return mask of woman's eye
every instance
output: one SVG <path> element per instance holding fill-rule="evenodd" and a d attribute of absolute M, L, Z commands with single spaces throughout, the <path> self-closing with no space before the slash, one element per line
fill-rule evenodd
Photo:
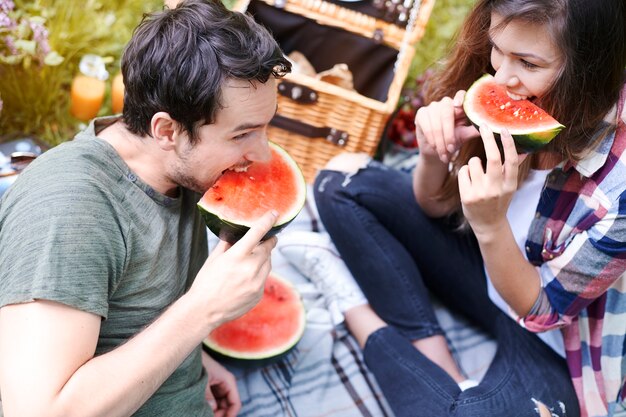
<path fill-rule="evenodd" d="M 535 64 L 529 62 L 525 60 L 521 60 L 522 65 L 526 68 L 529 69 L 535 69 L 539 68 L 539 66 Z"/>

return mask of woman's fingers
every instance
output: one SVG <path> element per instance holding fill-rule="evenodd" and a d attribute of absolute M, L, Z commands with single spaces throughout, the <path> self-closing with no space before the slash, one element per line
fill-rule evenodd
<path fill-rule="evenodd" d="M 486 160 L 486 173 L 492 182 L 497 185 L 501 182 L 503 166 L 500 151 L 498 147 L 492 130 L 486 125 L 482 125 L 480 128 L 480 132 L 485 150 Z"/>
<path fill-rule="evenodd" d="M 444 154 L 447 160 L 457 149 L 454 127 L 455 129 L 455 110 L 453 100 L 447 97 L 440 102 L 441 111 L 441 133 L 439 138 L 440 144 L 437 149 L 442 157 Z"/>
<path fill-rule="evenodd" d="M 438 156 L 440 160 L 447 163 L 450 159 L 451 155 L 457 151 L 458 147 L 457 141 L 455 135 L 455 124 L 456 117 L 452 98 L 446 97 L 440 101 L 431 103 L 431 104 L 418 110 L 416 116 L 416 128 L 418 137 L 421 141 L 420 145 L 433 154 Z"/>
<path fill-rule="evenodd" d="M 504 151 L 504 189 L 509 192 L 514 192 L 517 187 L 519 165 L 521 162 L 516 149 L 515 143 L 511 135 L 507 129 L 503 127 L 501 134 L 501 139 Z"/>

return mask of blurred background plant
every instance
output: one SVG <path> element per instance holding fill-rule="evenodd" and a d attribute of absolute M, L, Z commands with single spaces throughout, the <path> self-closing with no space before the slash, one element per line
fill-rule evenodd
<path fill-rule="evenodd" d="M 474 3 L 474 0 L 436 0 L 423 37 L 416 46 L 416 53 L 411 65 L 407 79 L 396 110 L 390 119 L 383 139 L 381 152 L 386 152 L 391 145 L 411 151 L 417 149 L 414 120 L 416 111 L 424 104 L 422 89 L 429 76 L 436 68 L 440 60 L 447 52 L 453 40 L 460 25 Z"/>
<path fill-rule="evenodd" d="M 70 86 L 73 78 L 78 72 L 79 61 L 85 54 L 94 54 L 103 57 L 110 75 L 104 102 L 99 114 L 111 114 L 110 88 L 112 78 L 119 70 L 119 63 L 124 47 L 143 14 L 163 7 L 163 0 L 86 0 L 82 1 L 34 0 L 0 0 L 0 137 L 15 134 L 36 136 L 52 146 L 73 137 L 81 123 L 70 115 Z M 436 0 L 424 37 L 416 47 L 416 52 L 394 122 L 395 130 L 387 130 L 397 141 L 409 143 L 413 129 L 412 121 L 415 110 L 421 105 L 420 87 L 425 80 L 426 69 L 433 67 L 445 52 L 460 23 L 474 0 Z M 233 7 L 234 0 L 224 0 L 228 6 Z"/>
<path fill-rule="evenodd" d="M 86 54 L 96 54 L 104 57 L 108 71 L 114 74 L 119 71 L 119 62 L 123 48 L 144 13 L 162 7 L 162 0 L 95 0 L 73 1 L 37 0 L 0 0 L 0 96 L 3 103 L 0 115 L 0 136 L 15 134 L 35 135 L 50 145 L 55 145 L 74 136 L 78 127 L 78 121 L 69 114 L 69 87 L 78 70 L 79 59 Z M 100 114 L 110 113 L 110 100 L 106 100 Z"/>

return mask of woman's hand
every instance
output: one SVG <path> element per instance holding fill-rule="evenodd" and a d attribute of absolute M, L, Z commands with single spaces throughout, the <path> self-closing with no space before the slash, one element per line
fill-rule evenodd
<path fill-rule="evenodd" d="M 456 93 L 454 98 L 446 97 L 439 101 L 431 103 L 427 106 L 418 109 L 415 121 L 418 144 L 421 154 L 425 157 L 437 158 L 447 164 L 463 143 L 478 136 L 479 132 L 474 126 L 469 125 L 463 109 L 463 100 L 466 92 L 462 90 Z"/>
<path fill-rule="evenodd" d="M 515 144 L 512 137 L 505 128 L 500 135 L 504 151 L 504 163 L 501 159 L 501 155 L 492 132 L 488 126 L 481 126 L 480 133 L 482 137 L 485 149 L 487 161 L 485 170 L 479 157 L 472 157 L 465 166 L 460 168 L 458 175 L 459 189 L 463 212 L 479 241 L 496 237 L 503 227 L 508 227 L 507 211 L 514 193 L 517 189 L 518 166 L 521 161 L 516 151 Z"/>
<path fill-rule="evenodd" d="M 241 408 L 241 402 L 234 375 L 203 351 L 202 354 L 202 363 L 208 375 L 208 381 L 205 393 L 205 397 L 207 401 L 212 407 L 215 417 L 235 417 Z"/>

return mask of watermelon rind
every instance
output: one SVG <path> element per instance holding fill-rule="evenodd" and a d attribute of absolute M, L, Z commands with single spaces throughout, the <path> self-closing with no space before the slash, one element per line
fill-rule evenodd
<path fill-rule="evenodd" d="M 273 348 L 262 351 L 240 351 L 226 348 L 220 345 L 209 336 L 203 340 L 203 346 L 209 353 L 222 359 L 236 363 L 250 366 L 265 365 L 279 360 L 285 357 L 297 344 L 302 339 L 306 326 L 306 311 L 300 295 L 291 282 L 273 272 L 268 276 L 272 278 L 286 289 L 293 293 L 295 301 L 297 299 L 298 321 L 298 326 L 297 330 L 287 342 Z"/>
<path fill-rule="evenodd" d="M 506 127 L 514 140 L 516 147 L 518 153 L 528 153 L 535 152 L 541 149 L 553 140 L 565 126 L 557 121 L 535 105 L 526 100 L 520 100 L 519 102 L 527 106 L 535 106 L 538 112 L 545 116 L 545 120 L 530 120 L 527 127 L 514 127 L 508 126 L 493 119 L 488 119 L 479 112 L 477 96 L 486 85 L 494 83 L 494 77 L 489 74 L 485 74 L 473 83 L 467 91 L 465 97 L 463 104 L 463 108 L 466 115 L 473 125 L 479 128 L 482 124 L 487 124 L 493 132 L 496 139 L 499 139 L 502 129 Z M 512 108 L 505 110 L 509 112 L 515 111 L 516 101 L 511 99 Z"/>
<path fill-rule="evenodd" d="M 236 242 L 244 236 L 250 228 L 254 219 L 249 221 L 238 219 L 226 218 L 219 215 L 201 199 L 197 205 L 200 211 L 201 215 L 210 231 L 221 239 L 232 244 Z M 280 146 L 270 141 L 269 144 L 289 165 L 292 169 L 298 182 L 298 195 L 295 196 L 295 201 L 290 210 L 285 213 L 281 213 L 275 225 L 263 236 L 262 241 L 276 235 L 295 219 L 304 206 L 306 199 L 306 191 L 307 187 L 305 179 L 301 169 L 293 158 Z"/>

